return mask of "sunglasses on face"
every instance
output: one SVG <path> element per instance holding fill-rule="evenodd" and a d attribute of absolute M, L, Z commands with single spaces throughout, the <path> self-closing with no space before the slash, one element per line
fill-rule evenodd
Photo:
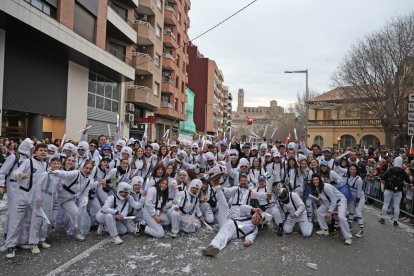
<path fill-rule="evenodd" d="M 111 151 L 109 149 L 105 149 L 102 151 Z"/>

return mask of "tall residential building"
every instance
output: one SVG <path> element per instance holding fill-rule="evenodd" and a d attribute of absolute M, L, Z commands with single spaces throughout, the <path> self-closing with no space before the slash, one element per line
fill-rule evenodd
<path fill-rule="evenodd" d="M 166 0 L 164 7 L 164 18 L 163 41 L 164 52 L 162 62 L 161 106 L 156 113 L 156 123 L 157 139 L 160 139 L 167 130 L 170 129 L 170 136 L 178 135 L 179 126 L 179 122 L 186 120 L 185 109 L 185 104 L 187 100 L 185 89 L 188 82 L 187 66 L 189 61 L 187 52 L 189 39 L 188 34 L 188 29 L 190 26 L 188 12 L 190 8 L 190 0 Z"/>
<path fill-rule="evenodd" d="M 65 132 L 68 138 L 78 139 L 78 132 L 87 123 L 91 125 L 90 136 L 108 133 L 108 128 L 114 132 L 118 119 L 122 134 L 129 117 L 123 106 L 126 83 L 134 79 L 136 71 L 132 64 L 132 50 L 137 41 L 137 29 L 134 23 L 134 11 L 138 6 L 138 0 L 114 0 L 108 1 L 90 0 L 0 0 L 0 98 L 2 130 L 1 135 L 16 138 L 31 136 L 54 138 L 61 138 Z"/>
<path fill-rule="evenodd" d="M 223 132 L 224 130 L 227 134 L 228 133 L 232 126 L 231 124 L 232 120 L 232 95 L 229 91 L 229 87 L 227 86 L 223 86 L 223 96 L 224 100 L 223 117 Z"/>
<path fill-rule="evenodd" d="M 197 131 L 212 135 L 218 135 L 224 132 L 225 128 L 223 125 L 224 104 L 223 85 L 224 78 L 215 61 L 205 57 L 198 51 L 198 47 L 190 44 L 188 49 L 189 57 L 189 63 L 188 68 L 189 80 L 188 87 L 196 94 L 195 99 L 195 104 L 197 112 L 194 115 L 194 120 L 196 124 Z"/>
<path fill-rule="evenodd" d="M 134 26 L 138 35 L 137 44 L 133 47 L 132 54 L 132 64 L 135 69 L 135 80 L 128 85 L 126 93 L 126 109 L 131 111 L 134 115 L 133 120 L 130 125 L 130 136 L 136 138 L 140 139 L 144 133 L 145 127 L 144 123 L 149 123 L 148 134 L 149 141 L 157 137 L 154 119 L 155 111 L 160 108 L 162 77 L 162 67 L 161 63 L 163 52 L 163 45 L 162 41 L 163 37 L 164 13 L 163 0 L 139 0 L 139 7 L 135 9 L 134 20 Z"/>

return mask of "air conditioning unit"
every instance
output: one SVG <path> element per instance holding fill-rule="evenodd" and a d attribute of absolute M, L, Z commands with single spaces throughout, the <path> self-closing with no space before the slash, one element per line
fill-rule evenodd
<path fill-rule="evenodd" d="M 135 111 L 135 107 L 134 104 L 130 103 L 127 103 L 126 106 L 126 111 L 129 112 L 134 112 Z"/>
<path fill-rule="evenodd" d="M 171 29 L 166 29 L 166 34 L 170 35 L 174 34 L 173 33 Z"/>
<path fill-rule="evenodd" d="M 130 122 L 134 122 L 134 114 L 126 114 L 125 117 L 125 121 Z"/>

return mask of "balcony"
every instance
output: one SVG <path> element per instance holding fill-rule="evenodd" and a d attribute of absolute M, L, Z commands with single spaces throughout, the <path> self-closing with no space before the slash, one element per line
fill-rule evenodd
<path fill-rule="evenodd" d="M 148 75 L 148 73 L 153 74 L 151 75 L 157 74 L 157 71 L 159 71 L 159 67 L 155 64 L 155 60 L 149 55 L 144 53 L 134 52 L 132 54 L 132 63 L 135 68 L 138 75 Z"/>
<path fill-rule="evenodd" d="M 174 120 L 178 120 L 183 121 L 186 119 L 186 115 L 174 110 L 173 105 L 173 104 L 166 102 L 161 102 L 161 108 L 156 112 L 157 114 L 168 118 Z"/>
<path fill-rule="evenodd" d="M 308 126 L 380 126 L 381 124 L 381 120 L 377 119 L 356 119 L 352 120 L 309 120 L 308 122 Z"/>
<path fill-rule="evenodd" d="M 168 54 L 165 54 L 163 59 L 162 66 L 163 70 L 167 70 L 172 71 L 176 69 L 176 64 L 174 59 L 171 54 L 167 53 Z"/>
<path fill-rule="evenodd" d="M 138 4 L 138 0 L 117 0 L 127 5 L 132 8 L 137 8 L 139 7 L 137 6 L 141 5 L 142 0 L 140 0 L 140 1 L 139 5 Z"/>
<path fill-rule="evenodd" d="M 176 90 L 176 86 L 175 88 L 174 83 L 171 79 L 164 78 L 161 87 L 161 92 L 164 93 L 170 94 L 174 94 Z"/>
<path fill-rule="evenodd" d="M 157 11 L 160 12 L 160 11 L 155 2 L 155 0 L 140 0 L 138 9 L 135 10 L 139 13 L 151 15 L 154 15 Z"/>
<path fill-rule="evenodd" d="M 156 35 L 154 27 L 147 22 L 140 20 L 135 20 L 134 23 L 134 27 L 137 31 L 138 39 L 138 44 L 141 45 L 153 45 L 160 41 L 162 39 Z"/>
<path fill-rule="evenodd" d="M 176 40 L 176 38 L 174 34 L 171 29 L 166 29 L 163 37 L 164 41 L 163 41 L 165 46 L 169 48 L 174 48 L 174 49 L 178 48 L 178 44 Z"/>
<path fill-rule="evenodd" d="M 113 3 L 109 1 L 108 5 L 107 14 L 107 19 L 111 24 L 113 26 L 108 26 L 108 32 L 114 31 L 119 33 L 119 37 L 129 41 L 136 45 L 137 41 L 137 33 L 133 27 L 132 26 L 133 24 L 125 17 L 122 14 L 118 9 Z"/>
<path fill-rule="evenodd" d="M 144 86 L 133 85 L 128 87 L 127 92 L 126 98 L 125 102 L 135 103 L 141 106 L 150 110 L 153 110 L 160 107 L 160 99 L 158 96 L 154 95 L 152 89 L 149 88 Z"/>
<path fill-rule="evenodd" d="M 164 23 L 168 25 L 171 25 L 176 26 L 177 24 L 177 17 L 175 12 L 172 6 L 165 5 L 164 18 Z"/>

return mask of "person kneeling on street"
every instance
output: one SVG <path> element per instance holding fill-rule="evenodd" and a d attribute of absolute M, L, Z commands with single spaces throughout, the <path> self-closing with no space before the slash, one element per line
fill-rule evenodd
<path fill-rule="evenodd" d="M 180 191 L 173 202 L 174 203 L 171 214 L 172 237 L 176 237 L 180 230 L 187 233 L 191 233 L 195 232 L 200 228 L 202 223 L 204 223 L 204 218 L 200 209 L 198 194 L 202 185 L 201 180 L 197 179 L 193 179 L 190 184 L 188 191 Z"/>
<path fill-rule="evenodd" d="M 104 224 L 106 231 L 109 232 L 112 242 L 116 244 L 121 244 L 124 242 L 119 238 L 119 234 L 134 233 L 135 231 L 135 226 L 131 219 L 127 218 L 128 210 L 130 206 L 133 208 L 139 209 L 141 207 L 130 195 L 132 188 L 128 183 L 122 182 L 119 183 L 116 195 L 112 195 L 108 197 L 103 206 L 97 214 L 96 218 L 98 222 Z"/>
<path fill-rule="evenodd" d="M 313 224 L 308 221 L 305 205 L 300 197 L 297 193 L 293 192 L 289 192 L 287 188 L 284 184 L 280 183 L 275 186 L 274 193 L 277 199 L 277 206 L 281 214 L 285 214 L 283 221 L 276 221 L 279 225 L 278 236 L 282 236 L 284 232 L 287 234 L 292 233 L 295 224 L 298 223 L 300 227 L 303 236 L 307 237 L 311 236 L 313 228 Z"/>

